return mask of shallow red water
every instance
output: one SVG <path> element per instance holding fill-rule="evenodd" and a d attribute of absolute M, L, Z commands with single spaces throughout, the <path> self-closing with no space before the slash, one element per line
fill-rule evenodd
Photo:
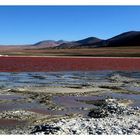
<path fill-rule="evenodd" d="M 0 72 L 22 72 L 26 71 L 26 72 L 30 71 L 35 72 L 58 71 L 83 71 L 102 70 L 126 70 L 139 71 L 140 69 L 140 58 L 75 58 L 69 57 L 71 58 L 65 57 L 67 58 L 61 57 L 63 58 L 57 57 L 14 57 L 16 56 L 12 57 L 8 56 L 10 57 L 0 57 Z"/>
<path fill-rule="evenodd" d="M 24 121 L 20 121 L 11 119 L 0 119 L 0 129 L 2 127 L 6 128 L 4 127 L 15 127 L 17 125 L 23 125 L 23 126 L 28 122 Z"/>

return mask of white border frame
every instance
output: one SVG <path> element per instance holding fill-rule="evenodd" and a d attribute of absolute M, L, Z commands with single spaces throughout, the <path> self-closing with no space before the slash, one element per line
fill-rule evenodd
<path fill-rule="evenodd" d="M 140 1 L 138 0 L 0 0 L 0 5 L 140 5 Z"/>
<path fill-rule="evenodd" d="M 114 5 L 120 6 L 121 5 L 126 5 L 135 6 L 140 5 L 140 0 L 0 0 L 0 5 L 31 5 L 35 6 L 44 5 L 65 5 L 84 5 L 90 5 L 88 6 L 95 5 L 106 5 L 104 6 L 111 5 L 109 6 Z M 0 139 L 12 139 L 19 140 L 17 139 L 25 140 L 23 139 L 29 140 L 33 139 L 36 140 L 40 139 L 40 138 L 45 140 L 48 139 L 57 139 L 64 140 L 76 139 L 84 140 L 87 139 L 99 139 L 99 140 L 103 138 L 105 139 L 112 140 L 124 139 L 131 140 L 133 139 L 138 140 L 139 138 L 139 136 L 102 136 L 83 136 L 49 136 L 31 136 L 23 135 L 19 136 L 15 135 L 11 136 L 12 135 L 8 136 L 2 135 L 1 134 Z"/>

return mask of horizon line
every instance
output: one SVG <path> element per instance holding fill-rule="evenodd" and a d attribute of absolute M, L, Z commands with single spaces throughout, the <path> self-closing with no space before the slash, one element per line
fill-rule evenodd
<path fill-rule="evenodd" d="M 58 40 L 53 39 L 55 40 L 51 39 L 42 39 L 42 40 L 30 43 L 27 43 L 23 44 L 25 43 L 19 44 L 21 43 L 17 44 L 0 44 L 0 46 L 28 46 L 36 44 L 40 42 L 47 41 L 52 41 L 56 42 L 61 41 L 73 42 L 85 39 L 92 37 L 93 37 L 103 40 L 107 40 L 116 36 L 120 35 L 124 33 L 135 32 L 140 32 L 140 31 L 136 30 L 138 31 L 134 30 L 130 30 L 128 31 L 122 32 L 116 35 L 106 39 L 104 39 L 94 36 L 89 36 L 81 39 L 73 40 L 57 39 Z"/>

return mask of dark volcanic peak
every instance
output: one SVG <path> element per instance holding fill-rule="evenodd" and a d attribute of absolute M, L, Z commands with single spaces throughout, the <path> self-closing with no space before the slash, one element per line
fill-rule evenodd
<path fill-rule="evenodd" d="M 125 32 L 111 38 L 110 37 L 110 41 L 112 39 L 121 38 L 125 38 L 135 36 L 140 34 L 140 31 L 127 31 L 129 32 Z"/>
<path fill-rule="evenodd" d="M 111 38 L 107 40 L 106 41 L 107 44 L 105 45 L 110 46 L 140 46 L 140 31 L 128 31 L 130 32 L 126 32 Z"/>
<path fill-rule="evenodd" d="M 102 41 L 101 39 L 94 37 L 88 37 L 88 38 L 77 41 L 75 42 L 80 44 L 82 45 L 91 44 L 92 44 Z"/>

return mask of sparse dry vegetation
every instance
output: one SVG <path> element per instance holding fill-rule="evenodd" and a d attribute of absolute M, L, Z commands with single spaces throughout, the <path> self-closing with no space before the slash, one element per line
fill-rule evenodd
<path fill-rule="evenodd" d="M 13 55 L 20 56 L 24 55 L 29 56 L 78 56 L 101 57 L 140 57 L 140 46 L 135 46 L 133 47 L 115 47 L 97 48 L 91 48 L 73 49 L 49 49 L 45 48 L 33 49 L 19 49 L 13 48 L 5 51 L 2 49 L 0 50 L 0 54 L 5 55 Z"/>

